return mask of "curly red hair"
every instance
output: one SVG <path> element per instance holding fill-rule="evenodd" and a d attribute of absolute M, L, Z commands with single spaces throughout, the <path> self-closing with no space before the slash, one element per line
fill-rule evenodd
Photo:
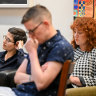
<path fill-rule="evenodd" d="M 90 17 L 79 17 L 81 18 L 76 18 L 73 23 L 70 27 L 73 31 L 73 35 L 74 34 L 76 28 L 77 29 L 80 31 L 85 32 L 85 34 L 87 38 L 87 45 L 85 50 L 87 51 L 91 51 L 95 46 L 96 48 L 96 20 Z M 74 37 L 74 35 L 73 38 L 73 39 L 71 43 L 74 49 L 75 47 L 75 50 L 78 46 L 79 47 L 76 43 Z"/>

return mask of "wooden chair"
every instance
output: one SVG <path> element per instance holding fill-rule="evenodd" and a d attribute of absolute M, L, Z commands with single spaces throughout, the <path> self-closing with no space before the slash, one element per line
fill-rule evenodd
<path fill-rule="evenodd" d="M 71 60 L 67 60 L 63 63 L 65 64 L 63 65 L 60 79 L 59 87 L 57 96 L 65 96 L 65 92 L 67 83 L 68 75 L 71 62 Z"/>

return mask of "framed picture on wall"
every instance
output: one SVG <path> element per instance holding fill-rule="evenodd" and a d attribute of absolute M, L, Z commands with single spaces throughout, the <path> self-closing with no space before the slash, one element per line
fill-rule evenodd
<path fill-rule="evenodd" d="M 0 0 L 0 8 L 23 8 L 26 7 L 24 8 L 31 7 L 33 4 L 33 0 Z"/>
<path fill-rule="evenodd" d="M 95 8 L 96 4 L 95 5 L 96 0 L 74 0 L 74 16 L 75 18 L 80 17 L 93 17 L 94 19 L 94 13 L 96 10 Z M 94 10 L 95 10 L 95 11 L 94 12 Z M 95 14 L 96 14 L 96 13 L 95 12 Z"/>

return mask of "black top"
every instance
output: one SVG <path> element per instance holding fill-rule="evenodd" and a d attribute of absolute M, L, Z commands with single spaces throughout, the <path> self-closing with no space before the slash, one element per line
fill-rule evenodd
<path fill-rule="evenodd" d="M 6 55 L 7 51 L 0 52 L 0 71 L 8 70 L 13 69 L 17 69 L 20 65 L 26 56 L 28 54 L 24 53 L 23 49 L 18 49 L 20 50 L 17 50 L 16 54 L 9 58 L 5 61 L 4 57 L 5 59 L 5 53 Z"/>

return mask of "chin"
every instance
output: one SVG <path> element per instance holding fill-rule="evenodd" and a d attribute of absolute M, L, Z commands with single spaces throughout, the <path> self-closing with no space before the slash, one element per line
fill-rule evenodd
<path fill-rule="evenodd" d="M 76 42 L 77 45 L 79 45 L 79 42 Z"/>
<path fill-rule="evenodd" d="M 3 49 L 6 50 L 6 46 L 3 46 Z"/>
<path fill-rule="evenodd" d="M 5 49 L 7 48 L 3 47 L 4 50 L 7 50 Z"/>
<path fill-rule="evenodd" d="M 5 47 L 3 46 L 4 51 L 5 49 Z"/>

